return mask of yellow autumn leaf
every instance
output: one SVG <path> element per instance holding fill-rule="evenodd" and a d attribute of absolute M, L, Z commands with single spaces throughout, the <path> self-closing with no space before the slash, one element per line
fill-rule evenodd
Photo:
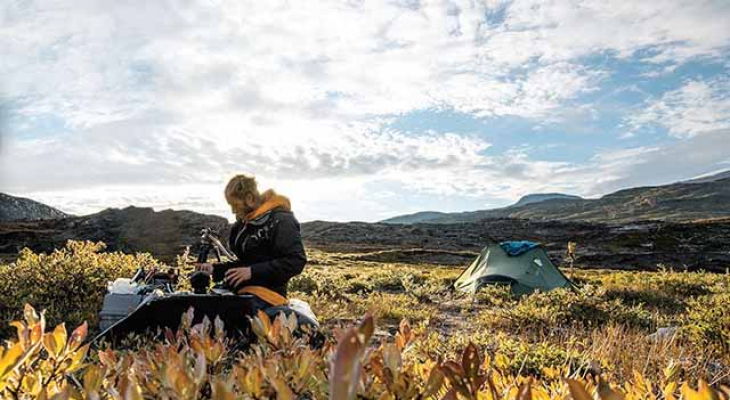
<path fill-rule="evenodd" d="M 84 321 L 81 326 L 77 327 L 72 333 L 67 345 L 68 345 L 69 350 L 73 351 L 77 349 L 85 339 L 87 335 L 88 331 L 88 324 Z"/>
<path fill-rule="evenodd" d="M 56 342 L 54 338 L 52 333 L 48 333 L 44 335 L 43 334 L 42 342 L 43 346 L 49 354 L 51 357 L 55 358 L 58 354 L 58 350 L 56 346 Z"/>
<path fill-rule="evenodd" d="M 584 385 L 577 381 L 572 379 L 566 379 L 567 385 L 568 383 L 570 393 L 574 400 L 593 400 L 592 396 L 587 392 Z"/>
<path fill-rule="evenodd" d="M 601 400 L 624 400 L 625 396 L 621 393 L 611 388 L 609 384 L 605 382 L 602 378 L 599 378 L 598 391 L 599 396 Z"/>
<path fill-rule="evenodd" d="M 30 326 L 34 325 L 40 321 L 39 317 L 36 311 L 31 305 L 26 303 L 24 307 L 24 316 L 25 320 L 29 326 Z"/>
<path fill-rule="evenodd" d="M 33 325 L 30 332 L 30 345 L 34 345 L 40 342 L 44 333 L 43 330 L 42 324 L 38 323 L 34 325 Z"/>
<path fill-rule="evenodd" d="M 0 382 L 3 382 L 5 379 L 15 368 L 22 360 L 24 354 L 24 350 L 22 344 L 17 343 L 4 353 L 3 357 L 0 360 Z"/>
<path fill-rule="evenodd" d="M 696 391 L 691 388 L 687 382 L 684 382 L 681 389 L 682 396 L 684 400 L 711 400 L 716 399 L 713 397 L 709 397 L 705 395 L 699 391 Z"/>
<path fill-rule="evenodd" d="M 86 344 L 72 353 L 71 357 L 69 359 L 69 364 L 66 372 L 73 372 L 77 370 L 82 367 L 82 363 L 86 356 L 88 352 L 90 344 Z"/>
<path fill-rule="evenodd" d="M 719 394 L 713 389 L 702 379 L 700 379 L 698 385 L 698 392 L 703 398 L 713 400 L 720 400 Z"/>
<path fill-rule="evenodd" d="M 237 397 L 233 390 L 233 384 L 220 379 L 215 379 L 211 385 L 211 400 L 235 400 Z"/>
<path fill-rule="evenodd" d="M 67 341 L 67 333 L 64 322 L 54 328 L 52 335 L 55 343 L 55 347 L 59 354 L 64 351 Z"/>
<path fill-rule="evenodd" d="M 676 400 L 675 394 L 677 389 L 677 383 L 675 382 L 669 382 L 665 387 L 663 391 L 664 396 L 666 400 Z"/>

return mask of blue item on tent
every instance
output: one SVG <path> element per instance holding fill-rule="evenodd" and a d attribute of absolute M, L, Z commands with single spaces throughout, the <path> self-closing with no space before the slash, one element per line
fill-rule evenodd
<path fill-rule="evenodd" d="M 510 256 L 518 256 L 531 250 L 539 246 L 537 243 L 530 241 L 508 241 L 500 243 L 501 248 Z"/>

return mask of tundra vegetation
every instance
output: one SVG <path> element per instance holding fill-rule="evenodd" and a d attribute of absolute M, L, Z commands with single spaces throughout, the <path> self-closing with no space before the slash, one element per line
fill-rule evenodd
<path fill-rule="evenodd" d="M 461 269 L 430 264 L 400 264 L 362 261 L 348 255 L 310 250 L 311 265 L 290 283 L 291 295 L 308 301 L 321 321 L 327 341 L 321 349 L 309 348 L 306 339 L 292 334 L 294 321 L 281 317 L 271 320 L 263 314 L 253 319 L 252 326 L 258 342 L 243 352 L 227 339 L 219 321 L 206 321 L 193 327 L 191 314 L 183 315 L 178 332 L 167 331 L 163 340 L 132 339 L 124 348 L 92 350 L 85 340 L 97 331 L 97 316 L 108 280 L 130 276 L 138 266 L 168 268 L 150 256 L 103 252 L 103 243 L 69 242 L 66 247 L 44 255 L 25 250 L 14 263 L 0 266 L 0 336 L 5 339 L 0 349 L 0 398 L 83 399 L 325 399 L 730 399 L 730 274 L 673 271 L 637 272 L 574 269 L 565 271 L 578 284 L 579 290 L 558 290 L 515 298 L 506 288 L 490 287 L 473 296 L 458 295 L 448 290 Z M 182 256 L 175 267 L 185 270 L 191 268 Z"/>

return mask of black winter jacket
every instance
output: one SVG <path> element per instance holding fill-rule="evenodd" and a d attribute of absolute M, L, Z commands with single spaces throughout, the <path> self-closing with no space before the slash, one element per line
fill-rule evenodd
<path fill-rule="evenodd" d="M 270 289 L 286 297 L 287 293 L 287 284 L 291 278 L 301 273 L 307 261 L 306 255 L 300 233 L 300 226 L 292 212 L 281 209 L 274 209 L 248 222 L 237 221 L 231 229 L 229 240 L 229 248 L 234 252 L 238 259 L 234 261 L 214 265 L 213 278 L 216 281 L 222 280 L 227 269 L 245 266 L 251 268 L 251 280 L 242 283 L 237 289 L 246 286 L 262 286 Z"/>

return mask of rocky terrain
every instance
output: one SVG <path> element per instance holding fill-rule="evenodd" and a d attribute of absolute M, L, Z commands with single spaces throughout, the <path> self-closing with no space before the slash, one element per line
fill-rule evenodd
<path fill-rule="evenodd" d="M 0 223 L 0 255 L 7 259 L 12 259 L 22 248 L 27 247 L 38 252 L 50 252 L 63 246 L 68 239 L 102 241 L 108 245 L 108 250 L 130 252 L 148 252 L 165 261 L 170 261 L 183 252 L 186 245 L 195 245 L 199 239 L 200 230 L 207 226 L 224 233 L 228 230 L 228 221 L 221 217 L 201 214 L 189 211 L 179 211 L 167 210 L 156 212 L 151 208 L 128 207 L 123 209 L 108 209 L 98 213 L 80 217 L 71 217 L 59 220 L 29 221 L 8 221 Z"/>
<path fill-rule="evenodd" d="M 473 222 L 490 218 L 512 218 L 549 221 L 582 221 L 619 224 L 631 223 L 636 221 L 659 220 L 680 222 L 705 219 L 730 217 L 730 178 L 726 172 L 697 180 L 654 187 L 642 187 L 623 190 L 609 194 L 598 199 L 588 199 L 565 197 L 551 198 L 535 202 L 520 203 L 504 208 L 456 213 L 443 213 L 437 215 L 427 212 L 397 217 L 382 221 L 392 223 L 416 223 L 420 222 L 441 223 Z M 421 215 L 429 215 L 429 219 L 417 218 Z"/>
<path fill-rule="evenodd" d="M 352 222 L 348 223 L 317 221 L 302 224 L 302 235 L 309 249 L 341 253 L 346 257 L 363 260 L 465 265 L 485 246 L 507 240 L 533 240 L 543 244 L 554 261 L 561 263 L 568 240 L 578 243 L 577 266 L 585 268 L 604 268 L 656 270 L 662 265 L 676 269 L 723 271 L 730 267 L 730 217 L 684 222 L 671 221 L 673 215 L 725 215 L 729 204 L 711 203 L 728 195 L 730 179 L 697 184 L 633 189 L 609 195 L 617 205 L 622 198 L 628 210 L 640 194 L 650 202 L 654 192 L 655 210 L 664 207 L 668 221 L 630 221 L 617 215 L 615 223 L 572 220 L 577 218 L 563 218 L 555 221 L 538 218 L 489 218 L 471 222 L 398 224 Z M 165 261 L 172 261 L 190 244 L 195 249 L 201 228 L 210 226 L 226 238 L 229 223 L 225 218 L 186 211 L 167 210 L 156 212 L 150 208 L 127 207 L 123 209 L 111 209 L 85 216 L 43 220 L 0 221 L 0 259 L 13 260 L 22 248 L 27 247 L 37 252 L 50 252 L 63 246 L 68 239 L 104 241 L 110 251 L 148 252 Z M 546 207 L 554 209 L 576 207 L 576 201 L 552 199 L 513 208 L 521 211 L 517 216 L 531 215 Z M 667 193 L 678 196 L 684 193 L 685 199 L 672 201 Z M 696 210 L 691 210 L 686 204 L 696 204 Z"/>
<path fill-rule="evenodd" d="M 652 221 L 612 225 L 584 222 L 552 221 L 536 221 L 513 219 L 491 219 L 473 223 L 396 225 L 388 224 L 314 222 L 303 224 L 302 231 L 310 247 L 336 252 L 355 253 L 352 257 L 365 260 L 408 262 L 432 262 L 444 264 L 466 264 L 485 246 L 508 240 L 531 240 L 542 243 L 553 260 L 562 263 L 568 240 L 578 243 L 577 266 L 584 268 L 602 268 L 656 270 L 662 265 L 677 270 L 703 270 L 723 272 L 730 266 L 730 219 L 688 223 Z"/>
<path fill-rule="evenodd" d="M 30 199 L 8 195 L 0 192 L 0 221 L 29 220 L 44 220 L 65 218 L 70 216 L 54 208 Z"/>

